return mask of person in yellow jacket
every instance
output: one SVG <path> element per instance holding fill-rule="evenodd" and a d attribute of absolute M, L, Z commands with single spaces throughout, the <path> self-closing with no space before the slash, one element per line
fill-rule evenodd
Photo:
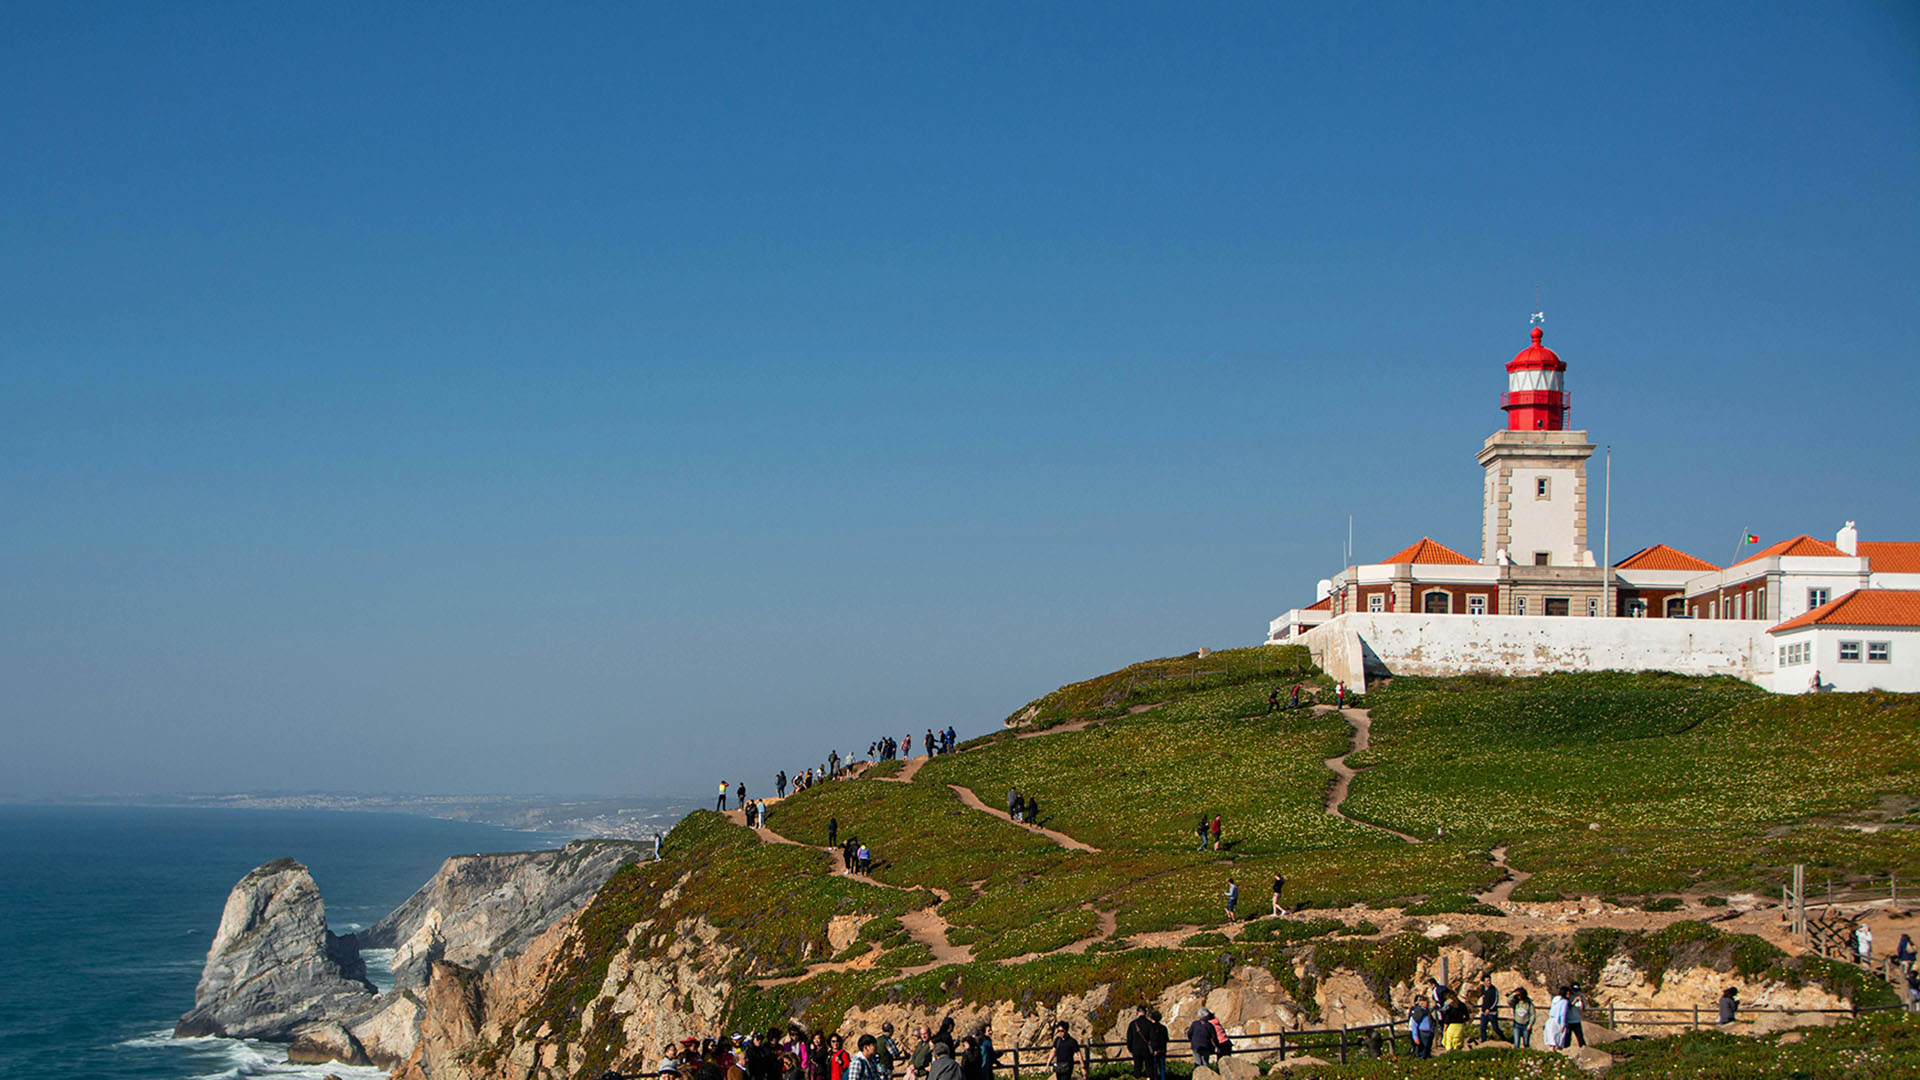
<path fill-rule="evenodd" d="M 1448 1051 L 1453 1051 L 1463 1049 L 1467 1041 L 1470 1012 L 1468 1008 L 1455 991 L 1449 990 L 1446 994 L 1445 1003 L 1442 1008 L 1443 1048 Z"/>

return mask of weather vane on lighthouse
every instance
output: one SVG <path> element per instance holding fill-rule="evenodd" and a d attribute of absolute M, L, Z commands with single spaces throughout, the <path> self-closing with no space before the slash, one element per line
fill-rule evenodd
<path fill-rule="evenodd" d="M 1544 311 L 1540 302 L 1540 286 L 1536 282 L 1535 293 L 1535 301 L 1533 306 L 1537 309 L 1530 316 L 1530 325 L 1537 324 L 1544 324 L 1545 318 Z"/>

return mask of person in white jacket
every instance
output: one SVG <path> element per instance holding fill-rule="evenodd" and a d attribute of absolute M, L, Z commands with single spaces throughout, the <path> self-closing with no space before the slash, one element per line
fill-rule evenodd
<path fill-rule="evenodd" d="M 1860 963 L 1868 965 L 1872 964 L 1872 955 L 1873 937 L 1870 927 L 1862 921 L 1855 934 L 1855 945 L 1858 958 Z"/>
<path fill-rule="evenodd" d="M 1544 1047 L 1558 1049 L 1564 1045 L 1566 1020 L 1568 1004 L 1565 988 L 1556 990 L 1551 1000 L 1547 1019 L 1542 1032 Z"/>

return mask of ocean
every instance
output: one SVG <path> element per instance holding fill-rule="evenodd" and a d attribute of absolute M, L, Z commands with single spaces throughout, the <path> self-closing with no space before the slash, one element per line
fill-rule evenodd
<path fill-rule="evenodd" d="M 0 1077 L 9 1080 L 234 1080 L 250 1076 L 371 1080 L 386 1076 L 380 1069 L 286 1065 L 283 1046 L 224 1039 L 173 1040 L 172 1024 L 193 1003 L 194 989 L 229 889 L 251 868 L 285 855 L 308 865 L 322 893 L 331 929 L 342 934 L 374 923 L 424 883 L 448 855 L 553 847 L 568 837 L 404 815 L 323 811 L 0 806 L 0 1063 Z M 388 986 L 383 956 L 367 956 L 375 985 Z"/>

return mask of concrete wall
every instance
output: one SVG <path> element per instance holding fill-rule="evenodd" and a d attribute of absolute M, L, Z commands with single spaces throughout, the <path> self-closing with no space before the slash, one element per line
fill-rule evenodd
<path fill-rule="evenodd" d="M 1476 672 L 1509 675 L 1535 675 L 1553 672 L 1599 670 L 1666 671 L 1698 675 L 1730 675 L 1765 684 L 1774 667 L 1775 652 L 1763 622 L 1405 614 L 1401 613 L 1353 613 L 1336 618 L 1300 638 L 1324 671 L 1359 687 L 1367 674 L 1450 675 Z"/>

